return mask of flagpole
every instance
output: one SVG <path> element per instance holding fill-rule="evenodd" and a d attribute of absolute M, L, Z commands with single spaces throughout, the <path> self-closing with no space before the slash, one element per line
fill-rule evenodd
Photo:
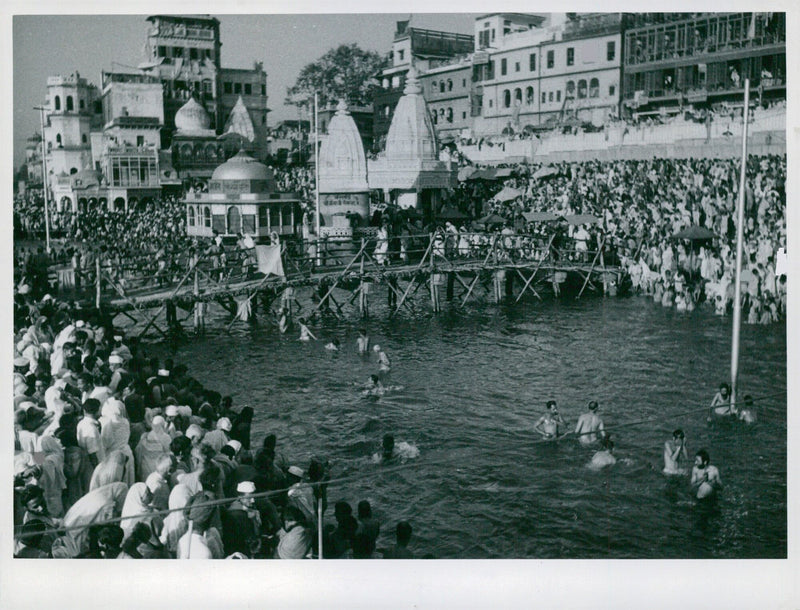
<path fill-rule="evenodd" d="M 38 106 L 33 109 L 38 109 L 40 113 L 41 139 L 42 172 L 44 204 L 45 229 L 46 235 L 46 250 L 49 255 L 51 250 L 50 241 L 50 229 L 49 216 L 48 193 L 47 172 L 46 159 L 46 151 L 44 131 L 44 113 L 45 107 Z"/>
<path fill-rule="evenodd" d="M 742 157 L 740 175 L 739 195 L 737 205 L 737 231 L 735 288 L 732 337 L 731 368 L 731 403 L 736 409 L 740 339 L 741 313 L 741 281 L 743 246 L 745 197 L 746 183 L 747 141 L 749 113 L 749 78 L 745 78 L 745 84 L 743 118 L 742 147 Z"/>
<path fill-rule="evenodd" d="M 316 216 L 315 220 L 316 226 L 316 237 L 319 242 L 320 236 L 320 204 L 319 181 L 319 161 L 318 154 L 319 150 L 318 143 L 318 95 L 315 90 L 314 97 L 314 122 L 315 136 L 314 140 L 315 156 L 315 192 Z"/>

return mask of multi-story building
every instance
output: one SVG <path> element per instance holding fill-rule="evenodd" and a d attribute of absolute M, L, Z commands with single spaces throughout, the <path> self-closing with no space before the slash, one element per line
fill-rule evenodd
<path fill-rule="evenodd" d="M 222 84 L 221 105 L 221 128 L 225 131 L 229 126 L 233 110 L 240 98 L 250 117 L 254 133 L 254 140 L 248 148 L 250 153 L 258 159 L 265 159 L 268 153 L 267 140 L 268 109 L 267 104 L 267 76 L 262 62 L 255 62 L 252 69 L 222 68 L 220 78 Z"/>
<path fill-rule="evenodd" d="M 422 72 L 451 61 L 456 57 L 468 54 L 474 49 L 473 36 L 448 32 L 408 27 L 408 21 L 397 22 L 391 54 L 391 66 L 381 72 L 378 76 L 381 86 L 376 92 L 373 98 L 373 135 L 374 145 L 380 149 L 391 124 L 393 113 L 398 101 L 402 97 L 405 85 L 405 76 L 413 62 L 417 71 Z"/>
<path fill-rule="evenodd" d="M 24 179 L 26 183 L 26 187 L 42 186 L 42 160 L 41 156 L 42 148 L 42 138 L 40 133 L 35 133 L 27 138 L 25 152 L 25 168 Z"/>
<path fill-rule="evenodd" d="M 472 86 L 472 68 L 471 55 L 466 55 L 453 62 L 432 68 L 420 74 L 419 79 L 423 94 L 430 112 L 432 121 L 440 141 L 446 141 L 457 138 L 463 130 L 470 127 L 472 123 L 470 97 Z"/>
<path fill-rule="evenodd" d="M 473 57 L 473 88 L 471 102 L 474 132 L 479 136 L 534 129 L 539 126 L 559 123 L 569 118 L 582 122 L 603 123 L 609 115 L 618 113 L 620 74 L 621 17 L 620 13 L 567 15 L 555 13 L 546 19 L 535 15 L 504 14 L 483 16 L 476 19 L 476 52 Z"/>
<path fill-rule="evenodd" d="M 50 176 L 62 174 L 69 175 L 74 174 L 86 168 L 92 168 L 91 132 L 100 129 L 102 124 L 102 106 L 97 88 L 76 72 L 68 76 L 52 76 L 47 79 L 47 98 L 45 114 L 45 143 L 47 158 L 47 169 Z"/>
<path fill-rule="evenodd" d="M 753 100 L 765 100 L 786 97 L 786 13 L 646 13 L 625 15 L 622 95 L 625 112 L 641 114 L 678 112 L 687 104 L 703 108 L 721 102 L 742 103 L 745 77 L 750 79 Z"/>

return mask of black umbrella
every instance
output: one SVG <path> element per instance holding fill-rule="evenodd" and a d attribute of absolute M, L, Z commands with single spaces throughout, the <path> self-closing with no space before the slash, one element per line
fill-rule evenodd
<path fill-rule="evenodd" d="M 716 236 L 713 232 L 703 227 L 697 226 L 692 226 L 677 233 L 672 238 L 676 239 L 695 241 L 702 241 L 715 238 Z"/>

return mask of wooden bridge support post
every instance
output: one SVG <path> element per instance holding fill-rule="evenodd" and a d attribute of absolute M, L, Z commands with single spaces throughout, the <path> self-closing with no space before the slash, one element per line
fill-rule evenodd
<path fill-rule="evenodd" d="M 451 272 L 447 274 L 447 284 L 446 299 L 448 302 L 453 300 L 454 295 L 455 273 Z"/>
<path fill-rule="evenodd" d="M 441 275 L 437 273 L 433 272 L 430 275 L 430 285 L 432 309 L 434 313 L 438 313 L 441 311 L 440 294 L 440 289 Z"/>
<path fill-rule="evenodd" d="M 362 318 L 369 317 L 369 296 L 370 282 L 365 281 L 362 277 L 358 290 L 359 292 L 359 308 Z"/>
<path fill-rule="evenodd" d="M 493 273 L 493 287 L 494 299 L 496 303 L 502 302 L 503 294 L 503 284 L 506 278 L 506 274 L 505 270 L 501 269 L 496 269 Z"/>
<path fill-rule="evenodd" d="M 193 292 L 195 300 L 194 305 L 194 326 L 195 332 L 201 333 L 204 329 L 204 304 L 199 299 L 199 271 L 195 266 Z"/>
<path fill-rule="evenodd" d="M 509 298 L 513 297 L 514 275 L 513 273 L 508 273 L 505 271 L 503 272 L 506 274 L 505 283 L 505 297 Z"/>

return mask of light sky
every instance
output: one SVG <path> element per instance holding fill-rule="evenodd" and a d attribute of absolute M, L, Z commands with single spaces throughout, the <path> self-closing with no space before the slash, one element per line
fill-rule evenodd
<path fill-rule="evenodd" d="M 142 59 L 148 24 L 144 15 L 129 15 L 18 15 L 13 17 L 14 161 L 15 168 L 24 158 L 25 139 L 39 130 L 39 113 L 31 108 L 45 101 L 47 76 L 66 75 L 76 70 L 99 88 L 101 71 L 124 66 L 136 66 Z M 287 88 L 293 84 L 301 68 L 338 44 L 355 42 L 365 49 L 384 53 L 390 51 L 396 21 L 408 19 L 409 13 L 396 14 L 276 15 L 212 15 L 220 20 L 221 56 L 223 68 L 251 68 L 254 61 L 262 61 L 267 72 L 269 123 L 273 125 L 282 120 L 298 118 L 297 109 L 283 105 Z M 411 26 L 472 34 L 475 14 L 423 14 L 412 16 Z"/>

